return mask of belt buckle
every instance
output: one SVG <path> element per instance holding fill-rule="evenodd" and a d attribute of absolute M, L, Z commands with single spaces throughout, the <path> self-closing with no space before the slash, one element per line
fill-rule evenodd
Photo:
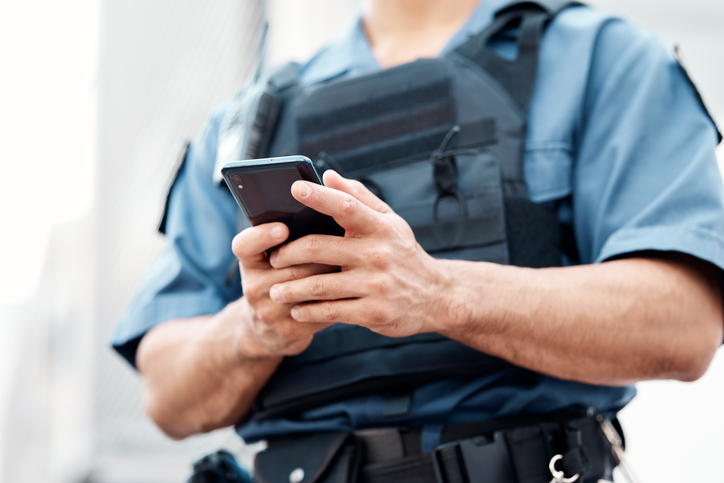
<path fill-rule="evenodd" d="M 471 438 L 441 445 L 432 450 L 432 462 L 437 483 L 449 483 L 445 476 L 445 465 L 450 463 L 443 462 L 443 451 L 454 450 L 456 464 L 463 481 L 467 483 L 514 483 L 514 475 L 508 450 L 503 431 L 494 433 L 493 442 L 481 437 L 477 438 Z"/>

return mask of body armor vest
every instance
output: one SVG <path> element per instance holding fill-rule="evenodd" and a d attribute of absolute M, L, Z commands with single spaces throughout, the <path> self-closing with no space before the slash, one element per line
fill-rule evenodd
<path fill-rule="evenodd" d="M 269 78 L 255 101 L 275 115 L 257 115 L 257 132 L 253 139 L 253 150 L 242 153 L 242 158 L 302 154 L 313 160 L 321 172 L 331 167 L 344 176 L 359 179 L 411 225 L 419 244 L 434 257 L 498 263 L 537 268 L 561 265 L 561 227 L 554 212 L 528 200 L 522 171 L 528 107 L 536 77 L 540 40 L 548 22 L 571 2 L 550 0 L 543 2 L 515 2 L 497 13 L 493 24 L 445 56 L 421 60 L 357 78 L 336 80 L 308 87 L 300 86 L 289 66 Z M 508 363 L 436 334 L 423 334 L 402 338 L 388 338 L 356 326 L 338 324 L 318 333 L 305 353 L 284 360 L 257 400 L 256 418 L 287 416 L 331 402 L 372 393 L 387 394 L 448 377 L 474 377 L 507 367 Z M 502 32 L 517 36 L 517 55 L 513 61 L 502 58 L 488 46 Z"/>

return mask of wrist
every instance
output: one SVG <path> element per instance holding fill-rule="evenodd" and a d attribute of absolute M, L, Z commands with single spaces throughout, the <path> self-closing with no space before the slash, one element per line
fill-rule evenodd
<path fill-rule="evenodd" d="M 495 286 L 494 282 L 496 265 L 488 263 L 451 260 L 440 260 L 444 270 L 448 275 L 449 281 L 444 290 L 440 292 L 442 299 L 441 308 L 436 319 L 436 332 L 449 338 L 457 340 L 465 339 L 473 332 L 478 333 L 493 322 L 495 306 Z"/>
<path fill-rule="evenodd" d="M 244 297 L 243 297 L 231 303 L 215 316 L 217 324 L 225 327 L 224 334 L 226 353 L 237 365 L 253 360 L 261 361 L 266 359 L 271 363 L 280 363 L 283 357 L 273 352 L 259 340 L 253 329 L 255 325 L 253 309 Z"/>
<path fill-rule="evenodd" d="M 468 308 L 465 284 L 460 284 L 460 264 L 455 261 L 443 259 L 435 259 L 439 275 L 437 279 L 437 283 L 432 286 L 432 300 L 436 301 L 433 310 L 429 311 L 431 328 L 424 332 L 434 332 L 450 338 L 450 334 L 463 319 L 467 319 Z"/>

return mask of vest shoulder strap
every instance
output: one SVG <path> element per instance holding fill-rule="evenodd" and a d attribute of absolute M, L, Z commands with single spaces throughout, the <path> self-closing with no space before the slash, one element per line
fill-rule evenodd
<path fill-rule="evenodd" d="M 519 105 L 523 112 L 527 113 L 537 74 L 540 41 L 547 25 L 555 16 L 566 8 L 583 5 L 579 2 L 567 0 L 537 0 L 533 1 L 517 1 L 507 4 L 496 12 L 493 23 L 459 47 L 453 52 L 471 60 L 494 77 Z M 512 60 L 504 59 L 488 47 L 489 41 L 502 32 L 512 28 L 517 28 L 517 57 Z"/>

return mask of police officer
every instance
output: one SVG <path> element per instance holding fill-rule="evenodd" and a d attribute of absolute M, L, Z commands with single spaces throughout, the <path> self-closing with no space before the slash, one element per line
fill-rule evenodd
<path fill-rule="evenodd" d="M 611 477 L 610 444 L 585 418 L 610 419 L 635 396 L 634 382 L 650 379 L 695 380 L 704 373 L 723 338 L 720 268 L 724 268 L 724 216 L 721 181 L 714 154 L 718 134 L 685 73 L 653 35 L 621 19 L 581 6 L 570 6 L 551 19 L 536 51 L 538 68 L 528 105 L 521 174 L 527 199 L 553 214 L 576 248 L 561 251 L 562 267 L 540 268 L 431 256 L 416 239 L 417 230 L 374 190 L 376 183 L 360 183 L 331 170 L 324 174 L 325 187 L 296 181 L 291 193 L 299 202 L 334 217 L 346 231 L 345 238 L 310 236 L 284 245 L 269 256 L 267 251 L 285 241 L 289 230 L 278 222 L 245 229 L 237 235 L 238 208 L 227 190 L 213 181 L 221 125 L 231 107 L 216 112 L 189 151 L 170 195 L 165 230 L 169 242 L 113 335 L 113 347 L 139 370 L 144 382 L 143 402 L 149 415 L 166 434 L 175 439 L 232 425 L 247 442 L 269 440 L 269 450 L 257 458 L 257 477 L 263 481 L 322 481 L 320 476 L 375 481 L 545 481 L 580 476 L 582 482 Z M 298 83 L 302 88 L 330 85 L 424 58 L 447 56 L 494 23 L 506 0 L 370 0 L 352 28 L 298 69 Z M 424 367 L 439 336 L 458 345 L 457 355 L 468 350 L 501 362 L 469 373 L 462 362 L 438 378 L 429 367 L 420 379 L 397 374 L 394 385 L 374 385 L 385 377 L 364 378 L 366 369 L 404 349 L 388 341 L 415 340 L 407 360 Z M 298 375 L 270 385 L 298 355 L 304 354 L 336 324 L 365 328 L 386 338 L 366 347 L 357 331 L 354 341 L 329 338 Z M 524 21 L 497 32 L 486 44 L 510 63 L 525 53 L 516 33 L 526 29 Z M 353 357 L 359 379 L 325 392 L 318 388 L 346 358 Z M 242 282 L 226 283 L 229 263 L 238 260 Z M 333 341 L 358 347 L 340 355 Z M 448 355 L 435 362 L 442 368 Z"/>

